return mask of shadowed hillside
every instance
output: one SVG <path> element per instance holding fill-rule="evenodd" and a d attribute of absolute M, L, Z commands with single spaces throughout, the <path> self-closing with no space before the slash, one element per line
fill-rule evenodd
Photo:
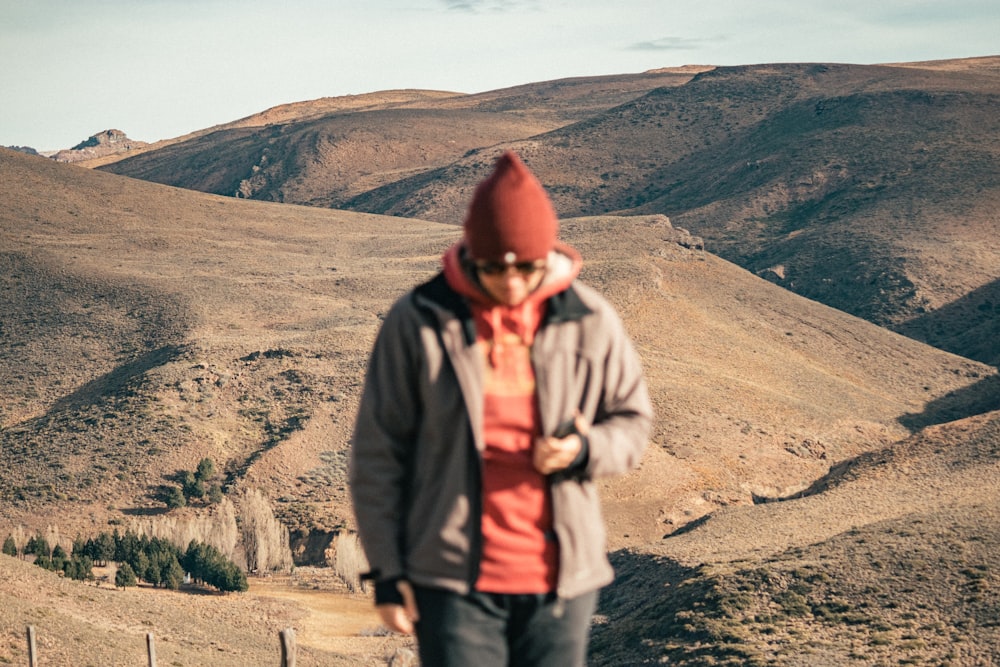
<path fill-rule="evenodd" d="M 215 132 L 107 166 L 114 172 L 220 194 L 341 208 L 451 223 L 459 223 L 473 185 L 500 145 L 518 150 L 548 187 L 562 216 L 660 213 L 705 239 L 714 252 L 787 289 L 965 356 L 992 363 L 1000 352 L 996 335 L 985 344 L 964 333 L 973 327 L 997 328 L 991 301 L 968 301 L 1000 277 L 996 211 L 1000 206 L 1000 121 L 994 111 L 1000 101 L 1000 57 L 892 65 L 788 64 L 687 68 L 613 77 L 595 77 L 538 83 L 474 95 L 400 93 L 358 101 L 300 103 L 220 128 Z M 930 328 L 913 320 L 956 303 Z"/>
<path fill-rule="evenodd" d="M 168 512 L 155 490 L 181 470 L 191 470 L 207 455 L 226 472 L 227 493 L 259 487 L 300 542 L 353 524 L 346 488 L 346 448 L 367 355 L 381 316 L 403 290 L 437 270 L 440 255 L 459 235 L 454 225 L 316 208 L 240 200 L 177 189 L 0 150 L 0 244 L 6 274 L 0 284 L 9 317 L 0 330 L 0 347 L 6 355 L 0 389 L 0 441 L 0 536 L 19 524 L 36 531 L 57 522 L 61 535 L 90 534 L 142 514 L 181 519 L 198 509 Z M 756 504 L 813 491 L 833 465 L 882 452 L 917 429 L 996 408 L 997 369 L 933 348 L 791 293 L 709 253 L 677 243 L 685 237 L 661 215 L 580 217 L 563 221 L 562 236 L 585 257 L 584 280 L 600 288 L 621 311 L 642 355 L 658 417 L 649 449 L 638 472 L 603 485 L 611 549 L 632 549 L 638 565 L 622 561 L 624 580 L 652 587 L 664 577 L 694 578 L 688 568 L 792 548 L 798 534 L 813 544 L 849 529 L 801 508 L 850 484 L 797 501 Z M 629 618 L 636 603 L 613 594 L 604 612 L 624 634 L 610 646 L 598 633 L 595 660 L 609 665 L 626 649 L 636 658 L 675 650 Z M 913 494 L 904 476 L 888 478 L 884 502 L 852 506 L 872 519 L 900 517 L 900 503 Z M 954 442 L 986 417 L 928 429 L 927 433 L 954 433 Z M 923 447 L 919 469 L 954 468 L 949 458 L 934 459 L 935 447 Z M 729 516 L 754 517 L 705 541 L 695 541 Z M 195 604 L 188 623 L 211 626 L 212 610 Z M 702 585 L 686 607 L 697 608 L 713 600 L 713 587 Z M 44 581 L 33 604 L 45 606 L 57 590 Z M 953 495 L 970 478 L 953 476 L 946 478 Z M 747 641 L 760 642 L 767 631 L 755 626 Z M 0 613 L 8 628 L 22 622 Z M 642 569 L 650 562 L 666 563 L 652 572 Z M 235 641 L 218 638 L 221 652 Z M 845 496 L 848 506 L 865 496 Z M 761 532 L 773 542 L 760 547 Z"/>
<path fill-rule="evenodd" d="M 329 530 L 350 522 L 344 487 L 345 448 L 369 343 L 392 297 L 433 272 L 444 249 L 458 237 L 454 226 L 310 208 L 247 202 L 173 189 L 3 152 L 5 200 L 15 202 L 3 216 L 4 249 L 19 272 L 8 290 L 12 312 L 21 314 L 18 326 L 4 327 L 5 349 L 20 351 L 0 392 L 7 392 L 3 445 L 10 464 L 1 472 L 7 511 L 27 516 L 55 502 L 100 503 L 94 517 L 157 506 L 153 492 L 169 473 L 192 468 L 205 455 L 219 462 L 235 486 L 252 483 L 272 490 L 282 516 L 296 531 Z M 968 388 L 947 416 L 979 407 L 978 383 L 995 372 L 792 295 L 717 258 L 676 244 L 676 232 L 663 216 L 583 218 L 565 221 L 562 235 L 587 258 L 583 278 L 601 287 L 623 311 L 644 356 L 661 418 L 644 471 L 620 484 L 610 502 L 616 545 L 654 538 L 720 505 L 751 503 L 753 495 L 781 495 L 806 485 L 837 461 L 907 434 L 907 415 L 925 412 L 927 404 Z M 47 267 L 59 267 L 58 291 Z"/>
<path fill-rule="evenodd" d="M 902 326 L 899 331 L 920 340 L 924 340 L 940 348 L 969 356 L 995 366 L 1000 366 L 1000 291 L 1000 279 L 972 291 L 955 301 L 935 310 L 917 317 Z"/>
<path fill-rule="evenodd" d="M 0 554 L 0 664 L 28 665 L 25 626 L 30 623 L 37 631 L 37 660 L 38 665 L 147 665 L 146 633 L 153 633 L 158 665 L 211 665 L 221 667 L 280 664 L 279 632 L 302 620 L 304 611 L 300 606 L 253 594 L 219 596 L 136 589 L 113 590 L 67 579 L 29 563 Z M 354 667 L 373 664 L 370 659 L 315 649 L 300 642 L 297 647 L 297 664 L 305 666 Z"/>
<path fill-rule="evenodd" d="M 666 659 L 677 665 L 737 664 L 742 665 L 946 664 L 963 665 L 993 664 L 1000 659 L 1000 632 L 995 611 L 1000 600 L 1000 574 L 994 556 L 1000 546 L 1000 411 L 930 429 L 887 450 L 870 453 L 838 466 L 802 499 L 723 511 L 691 530 L 668 539 L 655 549 L 622 551 L 615 558 L 619 579 L 602 597 L 606 620 L 596 629 L 594 665 L 654 664 Z"/>
<path fill-rule="evenodd" d="M 114 163 L 103 162 L 105 170 L 166 184 L 229 196 L 340 208 L 353 197 L 390 183 L 445 166 L 477 149 L 545 132 L 625 102 L 658 86 L 678 85 L 690 79 L 693 72 L 667 72 L 560 80 L 471 95 L 410 91 L 392 91 L 290 104 L 178 140 L 135 157 L 120 155 Z"/>
<path fill-rule="evenodd" d="M 1000 123 L 994 111 L 1000 98 L 1000 79 L 989 58 L 964 71 L 875 66 L 827 65 L 766 65 L 718 68 L 697 75 L 684 86 L 660 89 L 591 118 L 508 146 L 520 151 L 553 194 L 558 210 L 569 216 L 604 212 L 661 213 L 700 236 L 720 255 L 791 290 L 883 325 L 899 328 L 911 319 L 960 299 L 1000 277 L 996 211 L 1000 202 Z M 470 168 L 486 158 L 476 154 L 440 171 L 394 183 L 358 197 L 348 205 L 356 209 L 452 222 L 461 219 L 461 195 L 473 186 Z M 985 361 L 997 355 L 996 342 L 964 353 Z M 954 322 L 955 332 L 965 329 L 964 322 Z"/>

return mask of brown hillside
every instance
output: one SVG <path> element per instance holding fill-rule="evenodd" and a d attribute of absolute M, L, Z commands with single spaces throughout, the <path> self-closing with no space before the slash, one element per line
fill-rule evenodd
<path fill-rule="evenodd" d="M 241 119 L 200 130 L 178 137 L 162 140 L 135 148 L 130 154 L 119 153 L 77 162 L 82 166 L 94 168 L 113 163 L 129 157 L 198 138 L 218 131 L 238 128 L 257 127 L 310 120 L 329 114 L 384 109 L 417 102 L 425 102 L 461 94 L 439 91 L 411 90 L 390 90 L 371 93 L 324 98 L 301 102 L 294 102 L 277 106 Z"/>
<path fill-rule="evenodd" d="M 156 182 L 223 195 L 339 208 L 358 195 L 451 164 L 473 150 L 549 131 L 629 100 L 661 85 L 678 85 L 690 79 L 693 73 L 662 72 L 656 73 L 558 80 L 473 95 L 411 91 L 393 91 L 284 105 L 247 118 L 167 143 L 156 149 L 103 166 L 105 170 Z"/>
<path fill-rule="evenodd" d="M 1000 546 L 1000 411 L 929 429 L 892 447 L 840 464 L 801 498 L 778 503 L 724 509 L 699 526 L 647 550 L 623 551 L 615 555 L 620 578 L 604 596 L 607 621 L 598 628 L 594 642 L 598 665 L 643 664 L 666 660 L 675 665 L 739 664 L 744 665 L 944 664 L 985 665 L 1000 661 L 1000 632 L 995 611 L 1000 600 L 1000 577 L 995 556 Z"/>
<path fill-rule="evenodd" d="M 235 484 L 253 482 L 281 498 L 283 515 L 296 529 L 331 528 L 349 521 L 343 485 L 344 449 L 366 354 L 381 313 L 397 293 L 435 271 L 440 253 L 457 237 L 453 226 L 298 207 L 242 202 L 157 186 L 4 152 L 4 241 L 11 322 L 3 331 L 10 362 L 3 365 L 5 470 L 4 494 L 12 516 L 30 516 L 52 503 L 80 503 L 99 525 L 104 515 L 154 505 L 149 495 L 169 472 L 192 469 L 203 455 L 224 463 Z M 796 297 L 714 257 L 665 241 L 673 232 L 664 218 L 584 218 L 566 222 L 563 235 L 589 259 L 584 277 L 603 288 L 624 311 L 650 370 L 661 418 L 647 468 L 620 488 L 652 513 L 636 513 L 623 504 L 618 543 L 651 539 L 719 504 L 750 503 L 752 494 L 775 495 L 807 485 L 832 462 L 892 441 L 915 426 L 982 410 L 974 388 L 994 372 Z M 932 403 L 958 391 L 943 408 Z"/>
<path fill-rule="evenodd" d="M 791 290 L 882 325 L 903 330 L 958 353 L 973 355 L 972 347 L 955 347 L 968 323 L 936 317 L 934 326 L 911 327 L 906 323 L 968 296 L 1000 278 L 996 212 L 1000 199 L 1000 126 L 995 110 L 1000 95 L 999 58 L 982 58 L 945 68 L 827 65 L 765 65 L 718 68 L 697 75 L 687 85 L 660 89 L 578 123 L 507 145 L 523 153 L 550 191 L 563 215 L 591 215 L 605 212 L 662 213 L 705 239 L 716 253 Z M 461 219 L 461 204 L 473 183 L 471 175 L 484 156 L 474 154 L 439 172 L 422 174 L 366 194 L 348 204 L 354 209 L 450 222 Z M 1000 352 L 996 339 L 975 357 L 990 363 Z M 997 319 L 996 301 L 981 300 L 973 305 Z"/>
<path fill-rule="evenodd" d="M 453 225 L 314 208 L 238 200 L 165 187 L 0 149 L 0 251 L 5 270 L 0 285 L 6 316 L 0 329 L 0 406 L 0 538 L 19 524 L 38 531 L 56 522 L 61 535 L 89 534 L 148 515 L 173 517 L 155 497 L 157 487 L 208 455 L 225 470 L 229 492 L 252 485 L 265 491 L 280 518 L 303 538 L 352 524 L 345 484 L 346 447 L 367 353 L 382 313 L 401 291 L 435 272 L 441 252 L 458 237 Z M 677 245 L 678 233 L 663 216 L 603 217 L 565 219 L 562 236 L 585 255 L 584 280 L 599 287 L 619 307 L 643 357 L 657 411 L 656 429 L 640 470 L 603 488 L 612 549 L 632 548 L 636 562 L 619 555 L 624 581 L 650 589 L 679 570 L 701 596 L 684 601 L 689 609 L 712 600 L 714 580 L 670 565 L 774 555 L 794 543 L 777 539 L 790 531 L 813 543 L 838 536 L 838 523 L 780 529 L 774 512 L 790 512 L 787 526 L 795 526 L 795 509 L 812 500 L 753 505 L 809 490 L 833 465 L 885 449 L 918 429 L 999 408 L 997 369 L 932 348 L 781 289 L 711 254 Z M 595 647 L 595 664 L 611 664 L 626 648 L 638 656 L 674 650 L 653 640 L 672 637 L 629 620 L 635 604 L 613 592 L 605 613 L 624 634 Z M 683 556 L 662 549 L 694 541 L 732 514 L 775 535 L 764 550 L 753 533 L 714 534 Z M 872 518 L 902 517 L 900 504 L 911 492 L 897 475 L 876 506 L 856 505 Z M 985 417 L 926 433 L 949 432 L 958 447 Z M 955 467 L 930 446 L 920 449 L 928 471 Z M 24 615 L 5 604 L 4 627 L 18 632 Z M 197 606 L 187 623 L 210 627 L 214 613 Z M 880 550 L 892 547 L 888 531 L 872 530 L 870 539 Z M 218 641 L 220 651 L 236 651 L 241 630 Z M 767 643 L 767 630 L 753 625 L 746 641 Z M 33 604 L 45 610 L 47 592 L 62 595 L 46 583 Z M 952 498 L 968 477 L 947 477 Z M 930 542 L 926 559 L 950 543 Z M 812 525 L 816 513 L 804 511 L 797 520 Z M 723 509 L 699 528 L 689 523 Z M 135 614 L 108 611 L 123 623 Z M 986 466 L 996 453 L 985 449 L 980 458 Z M 717 553 L 720 543 L 732 544 L 730 555 Z M 660 540 L 686 525 L 685 535 Z"/>
<path fill-rule="evenodd" d="M 448 164 L 472 149 L 551 129 L 551 125 L 528 118 L 493 113 L 489 119 L 479 112 L 414 109 L 388 109 L 365 112 L 361 123 L 358 112 L 328 115 L 307 122 L 223 130 L 107 166 L 105 170 L 152 181 L 243 198 L 330 207 L 390 181 Z"/>
<path fill-rule="evenodd" d="M 221 667 L 240 667 L 281 663 L 279 632 L 300 622 L 306 611 L 301 606 L 252 594 L 226 596 L 147 589 L 114 590 L 106 584 L 100 587 L 63 578 L 27 562 L 0 554 L 0 664 L 28 665 L 26 626 L 35 627 L 38 665 L 147 665 L 147 633 L 153 634 L 158 665 L 215 665 Z M 373 664 L 351 655 L 313 649 L 299 643 L 297 665 L 343 667 Z M 381 654 L 380 645 L 386 640 L 370 639 L 372 649 Z"/>
<path fill-rule="evenodd" d="M 521 151 L 549 188 L 564 216 L 597 215 L 612 212 L 665 214 L 706 239 L 716 253 L 788 289 L 953 352 L 993 364 L 1000 358 L 1000 336 L 983 343 L 968 330 L 996 331 L 1000 308 L 987 294 L 998 277 L 997 210 L 1000 199 L 997 103 L 1000 92 L 1000 56 L 889 65 L 788 64 L 664 69 L 638 75 L 580 78 L 530 84 L 476 95 L 429 95 L 380 107 L 354 103 L 350 115 L 320 122 L 316 115 L 335 106 L 288 105 L 280 126 L 217 133 L 109 166 L 118 173 L 221 194 L 334 207 L 453 223 L 460 220 L 473 183 L 499 142 Z"/>

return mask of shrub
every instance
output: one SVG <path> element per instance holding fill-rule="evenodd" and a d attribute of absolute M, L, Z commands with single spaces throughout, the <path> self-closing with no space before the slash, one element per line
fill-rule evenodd
<path fill-rule="evenodd" d="M 48 557 L 51 551 L 46 539 L 39 534 L 30 538 L 29 537 L 23 553 L 34 555 L 37 557 L 43 556 Z"/>
<path fill-rule="evenodd" d="M 64 563 L 63 570 L 66 576 L 71 579 L 79 581 L 89 580 L 93 578 L 93 571 L 92 573 L 93 562 L 90 558 L 82 554 L 74 553 L 70 560 Z"/>
<path fill-rule="evenodd" d="M 12 535 L 9 535 L 4 542 L 2 549 L 2 553 L 9 556 L 16 557 L 18 554 L 18 550 L 16 544 Z"/>
<path fill-rule="evenodd" d="M 217 483 L 210 485 L 207 493 L 207 497 L 210 503 L 215 504 L 221 503 L 224 498 L 224 496 L 221 485 Z"/>
<path fill-rule="evenodd" d="M 179 486 L 170 486 L 165 490 L 164 497 L 164 501 L 169 509 L 177 509 L 186 506 L 187 500 L 183 491 Z"/>
<path fill-rule="evenodd" d="M 205 494 L 205 490 L 203 482 L 192 472 L 188 471 L 182 475 L 182 491 L 186 500 L 202 498 Z"/>
<path fill-rule="evenodd" d="M 196 475 L 197 479 L 203 482 L 211 480 L 215 475 L 215 468 L 213 460 L 206 457 L 201 460 L 197 466 Z"/>
<path fill-rule="evenodd" d="M 345 583 L 349 591 L 354 592 L 364 589 L 360 576 L 363 572 L 367 571 L 369 566 L 357 535 L 341 533 L 337 535 L 334 541 L 335 552 L 334 563 L 335 574 Z"/>
<path fill-rule="evenodd" d="M 131 566 L 127 563 L 122 563 L 118 568 L 115 575 L 115 586 L 124 589 L 129 586 L 137 586 L 137 578 L 135 573 Z"/>

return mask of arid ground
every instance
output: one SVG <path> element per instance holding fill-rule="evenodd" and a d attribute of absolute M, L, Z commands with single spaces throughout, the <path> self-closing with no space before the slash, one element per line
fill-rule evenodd
<path fill-rule="evenodd" d="M 433 275 L 445 249 L 459 238 L 460 205 L 501 147 L 522 148 L 564 212 L 561 236 L 585 256 L 583 278 L 617 305 L 642 356 L 658 418 L 639 470 L 601 485 L 617 581 L 604 592 L 591 650 L 591 664 L 783 665 L 990 664 L 1000 661 L 1000 572 L 994 562 L 1000 536 L 1000 378 L 996 365 L 998 247 L 996 136 L 982 109 L 999 94 L 995 58 L 961 62 L 868 69 L 814 66 L 710 68 L 542 84 L 477 96 L 408 92 L 271 109 L 269 125 L 249 119 L 105 165 L 123 173 L 139 165 L 195 180 L 211 173 L 197 157 L 225 153 L 246 192 L 209 193 L 192 182 L 164 184 L 0 149 L 0 537 L 14 530 L 55 531 L 64 539 L 151 522 L 191 523 L 214 511 L 202 503 L 169 512 L 156 491 L 209 456 L 223 473 L 228 496 L 259 488 L 290 533 L 298 566 L 293 580 L 255 579 L 249 593 L 222 595 L 140 589 L 117 591 L 62 579 L 20 560 L 0 556 L 0 662 L 24 662 L 26 625 L 37 626 L 45 664 L 125 664 L 142 655 L 146 632 L 154 632 L 161 664 L 264 664 L 278 658 L 278 631 L 293 626 L 300 640 L 299 665 L 384 664 L 409 639 L 379 636 L 365 595 L 348 594 L 323 564 L 334 535 L 354 528 L 346 483 L 347 446 L 368 351 L 385 309 L 409 287 Z M 782 160 L 764 156 L 757 171 L 724 172 L 723 148 L 770 137 L 769 156 L 812 155 L 810 138 L 857 140 L 858 127 L 891 144 L 865 151 L 843 148 L 844 174 L 831 163 L 819 171 L 766 171 Z M 891 133 L 886 109 L 924 104 L 938 121 L 905 170 L 894 163 L 917 135 Z M 714 98 L 719 114 L 745 104 L 759 121 L 705 136 L 703 150 L 687 145 L 709 121 L 693 113 Z M 320 143 L 338 159 L 311 161 L 299 147 L 277 159 L 277 148 L 311 122 L 339 129 Z M 618 162 L 636 169 L 602 175 L 590 139 L 636 127 L 650 131 L 623 142 Z M 949 181 L 969 204 L 920 188 L 918 155 L 935 155 L 934 174 Z M 820 132 L 803 119 L 816 117 L 820 96 L 851 112 Z M 700 195 L 676 179 L 685 164 L 707 189 Z M 371 111 L 378 138 L 362 138 L 357 120 Z M 387 161 L 362 172 L 382 139 Z M 264 168 L 256 148 L 238 157 L 240 143 L 272 150 Z M 975 144 L 976 168 L 956 157 Z M 655 109 L 644 125 L 629 114 Z M 898 174 L 900 182 L 875 181 L 875 174 Z M 783 107 L 763 93 L 784 90 Z M 451 127 L 459 146 L 444 150 Z M 417 129 L 400 134 L 400 117 Z M 397 142 L 424 136 L 407 150 Z"/>

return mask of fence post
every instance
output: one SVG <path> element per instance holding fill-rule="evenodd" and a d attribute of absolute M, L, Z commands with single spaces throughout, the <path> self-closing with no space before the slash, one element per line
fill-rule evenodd
<path fill-rule="evenodd" d="M 281 646 L 281 667 L 296 667 L 296 661 L 295 630 L 289 627 L 280 632 Z"/>
<path fill-rule="evenodd" d="M 38 664 L 37 660 L 35 626 L 28 625 L 27 628 L 28 654 L 28 661 L 29 667 L 37 667 Z"/>
<path fill-rule="evenodd" d="M 154 638 L 152 631 L 146 634 L 147 651 L 148 655 L 148 667 L 156 667 L 156 656 Z"/>

